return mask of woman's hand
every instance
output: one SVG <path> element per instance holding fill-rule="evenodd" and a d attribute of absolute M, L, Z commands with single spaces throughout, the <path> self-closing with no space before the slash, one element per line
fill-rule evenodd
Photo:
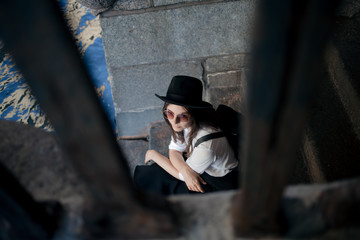
<path fill-rule="evenodd" d="M 187 167 L 181 172 L 184 178 L 186 184 L 189 190 L 199 192 L 204 193 L 204 191 L 201 185 L 202 184 L 204 184 L 205 186 L 206 182 L 200 177 L 200 175 L 189 167 Z"/>
<path fill-rule="evenodd" d="M 145 155 L 145 164 L 149 163 L 151 161 L 155 161 L 153 162 L 157 161 L 154 159 L 156 159 L 155 155 L 157 154 L 157 151 L 153 150 L 148 150 Z"/>

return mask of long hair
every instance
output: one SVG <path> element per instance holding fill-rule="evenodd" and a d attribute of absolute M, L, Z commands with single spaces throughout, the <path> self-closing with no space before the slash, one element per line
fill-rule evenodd
<path fill-rule="evenodd" d="M 217 123 L 217 119 L 215 111 L 213 108 L 209 109 L 204 109 L 192 108 L 184 107 L 189 114 L 190 116 L 189 123 L 190 121 L 190 129 L 189 135 L 188 144 L 186 148 L 187 157 L 189 157 L 193 151 L 193 147 L 192 142 L 198 133 L 199 129 L 203 127 L 209 127 L 214 128 L 214 129 L 218 127 Z M 168 119 L 164 116 L 163 116 L 165 121 L 169 126 L 171 130 L 172 136 L 175 141 L 179 141 L 183 143 L 185 142 L 184 136 L 184 132 L 183 131 L 179 132 L 175 132 L 172 127 L 171 124 Z M 165 102 L 164 106 L 163 106 L 162 110 L 163 114 L 164 112 L 170 104 Z"/>

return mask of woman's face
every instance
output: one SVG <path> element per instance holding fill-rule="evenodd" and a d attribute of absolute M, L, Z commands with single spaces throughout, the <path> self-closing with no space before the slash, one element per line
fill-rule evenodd
<path fill-rule="evenodd" d="M 165 110 L 167 118 L 170 123 L 172 127 L 175 132 L 180 132 L 191 125 L 191 120 L 190 115 L 184 107 L 178 105 L 170 104 L 169 104 Z"/>

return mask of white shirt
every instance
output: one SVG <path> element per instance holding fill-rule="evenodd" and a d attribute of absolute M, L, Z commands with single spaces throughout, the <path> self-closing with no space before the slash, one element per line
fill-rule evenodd
<path fill-rule="evenodd" d="M 200 144 L 195 148 L 186 162 L 191 168 L 199 174 L 201 174 L 205 172 L 210 175 L 216 177 L 220 177 L 224 176 L 228 173 L 234 168 L 237 167 L 238 163 L 231 147 L 228 143 L 226 137 L 219 138 L 211 139 Z M 171 137 L 171 141 L 169 145 L 169 149 L 176 150 L 180 152 L 184 152 L 188 143 L 190 129 L 188 128 L 184 130 L 184 137 L 185 141 L 183 144 L 179 141 L 174 141 L 173 137 Z M 219 130 L 207 127 L 199 129 L 197 136 L 193 140 L 192 144 L 194 146 L 197 140 L 203 136 L 215 132 L 219 132 Z M 180 179 L 183 180 L 182 174 L 179 174 Z"/>

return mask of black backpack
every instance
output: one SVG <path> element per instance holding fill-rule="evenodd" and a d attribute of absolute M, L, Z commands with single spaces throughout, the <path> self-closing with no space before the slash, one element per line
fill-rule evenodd
<path fill-rule="evenodd" d="M 220 128 L 222 132 L 217 132 L 206 135 L 198 139 L 194 147 L 196 147 L 203 142 L 213 139 L 222 137 L 226 137 L 230 145 L 233 150 L 236 157 L 238 160 L 238 155 L 241 150 L 241 131 L 242 115 L 230 107 L 225 105 L 220 104 L 216 110 L 217 124 Z"/>

